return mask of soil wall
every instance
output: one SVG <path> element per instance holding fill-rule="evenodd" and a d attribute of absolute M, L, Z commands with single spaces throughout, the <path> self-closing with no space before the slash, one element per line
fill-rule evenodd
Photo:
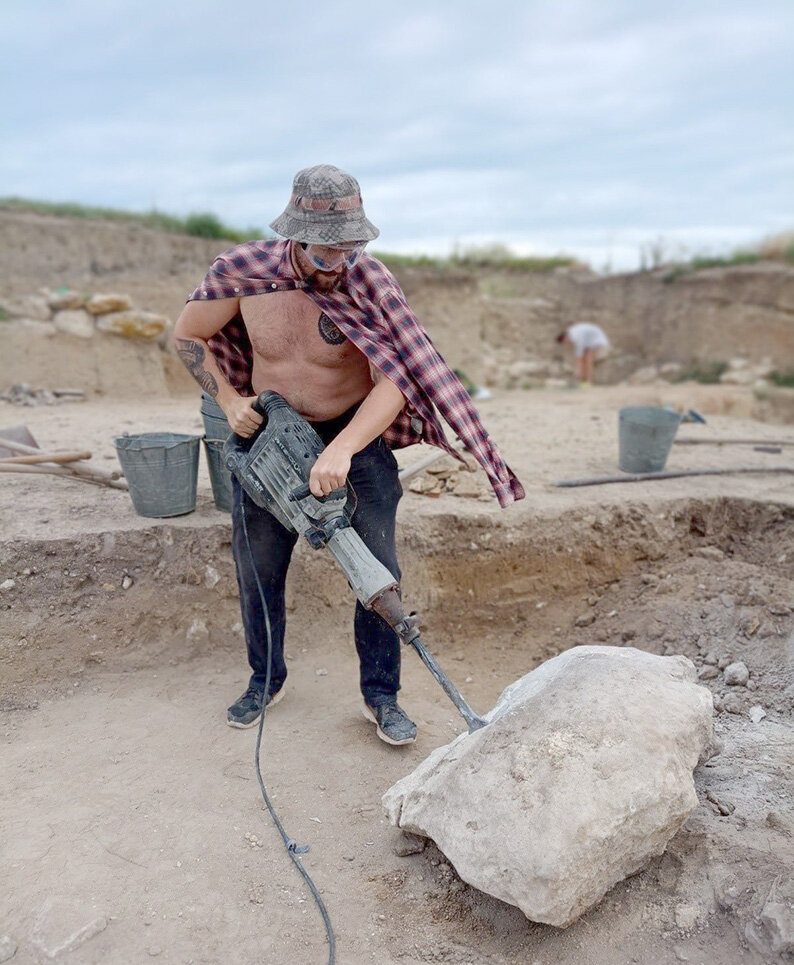
<path fill-rule="evenodd" d="M 511 364 L 536 361 L 541 375 L 553 375 L 563 356 L 553 337 L 564 325 L 587 318 L 607 330 L 615 350 L 602 371 L 602 380 L 617 381 L 649 362 L 678 362 L 684 365 L 743 357 L 753 361 L 794 359 L 794 268 L 770 263 L 678 274 L 661 270 L 602 278 L 587 271 L 563 269 L 548 273 L 446 272 L 408 268 L 395 271 L 409 299 L 450 365 L 462 367 L 474 380 L 501 386 Z M 138 307 L 175 318 L 215 255 L 231 243 L 171 235 L 136 225 L 0 211 L 0 301 L 66 285 L 87 292 L 119 291 L 130 295 Z M 74 360 L 76 339 L 62 334 L 48 340 L 30 330 L 11 338 L 10 329 L 0 324 L 5 350 L 0 356 L 0 381 L 52 382 L 52 358 L 62 358 L 76 388 L 94 388 L 97 368 L 109 365 L 101 351 L 92 349 L 89 362 Z M 151 352 L 155 364 L 167 368 L 162 379 L 145 379 L 158 392 L 193 388 L 187 376 L 167 365 L 168 349 Z M 124 370 L 113 391 L 138 391 L 137 378 L 123 374 L 139 364 L 136 353 L 118 347 L 119 363 Z"/>

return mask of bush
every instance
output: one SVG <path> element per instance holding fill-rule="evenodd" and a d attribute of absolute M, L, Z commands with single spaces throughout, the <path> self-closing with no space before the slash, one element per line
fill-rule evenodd
<path fill-rule="evenodd" d="M 186 233 L 192 236 L 215 239 L 228 237 L 228 231 L 214 214 L 207 212 L 188 215 L 185 219 L 184 224 Z"/>
<path fill-rule="evenodd" d="M 225 225 L 213 213 L 197 213 L 181 218 L 154 210 L 144 213 L 131 212 L 119 209 L 87 206 L 71 202 L 43 202 L 10 197 L 0 199 L 0 209 L 16 211 L 30 211 L 41 214 L 97 220 L 107 220 L 131 224 L 137 224 L 174 234 L 185 234 L 197 237 L 228 240 L 238 242 L 267 237 L 259 228 L 251 228 L 241 231 Z"/>
<path fill-rule="evenodd" d="M 771 383 L 779 387 L 794 388 L 794 369 L 791 368 L 786 370 L 775 370 L 769 373 L 767 380 Z"/>

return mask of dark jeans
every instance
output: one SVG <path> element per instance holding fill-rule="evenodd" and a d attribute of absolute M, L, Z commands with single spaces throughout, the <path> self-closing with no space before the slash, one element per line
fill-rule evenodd
<path fill-rule="evenodd" d="M 235 559 L 249 663 L 253 671 L 249 685 L 261 691 L 265 687 L 267 664 L 267 640 L 264 616 L 241 521 L 244 509 L 252 554 L 267 604 L 272 640 L 271 694 L 280 689 L 288 675 L 283 652 L 285 625 L 285 580 L 297 534 L 290 532 L 269 512 L 254 503 L 234 478 L 233 483 L 233 554 Z M 401 575 L 395 550 L 395 514 L 402 493 L 395 457 L 380 436 L 353 456 L 348 478 L 349 507 L 354 506 L 350 522 L 375 557 L 399 580 Z M 372 707 L 392 698 L 399 690 L 400 646 L 397 634 L 373 611 L 367 611 L 357 600 L 354 621 L 354 635 L 360 663 L 360 688 L 365 699 Z M 355 411 L 355 407 L 336 419 L 312 424 L 326 445 L 349 422 Z M 331 553 L 326 553 L 326 566 L 336 566 Z"/>

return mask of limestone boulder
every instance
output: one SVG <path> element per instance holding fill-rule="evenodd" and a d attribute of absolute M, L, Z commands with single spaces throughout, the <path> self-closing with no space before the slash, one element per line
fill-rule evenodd
<path fill-rule="evenodd" d="M 125 311 L 132 308 L 132 301 L 129 296 L 121 294 L 96 294 L 89 298 L 85 303 L 85 307 L 88 312 L 93 315 L 99 315 L 114 312 Z"/>
<path fill-rule="evenodd" d="M 169 321 L 166 317 L 147 311 L 130 310 L 109 313 L 98 318 L 96 324 L 100 331 L 128 338 L 138 338 L 154 342 L 169 325 Z"/>
<path fill-rule="evenodd" d="M 467 883 L 521 909 L 530 920 L 566 927 L 602 898 L 613 885 L 643 868 L 652 857 L 659 855 L 698 803 L 693 780 L 694 766 L 712 753 L 712 698 L 709 690 L 697 684 L 695 666 L 684 657 L 660 657 L 633 648 L 576 647 L 548 661 L 506 689 L 489 715 L 489 726 L 438 749 L 412 773 L 388 790 L 382 800 L 391 822 L 406 831 L 431 838 Z"/>
<path fill-rule="evenodd" d="M 53 318 L 53 323 L 59 332 L 86 339 L 91 338 L 95 332 L 94 321 L 86 311 L 81 310 L 65 310 L 56 312 Z"/>

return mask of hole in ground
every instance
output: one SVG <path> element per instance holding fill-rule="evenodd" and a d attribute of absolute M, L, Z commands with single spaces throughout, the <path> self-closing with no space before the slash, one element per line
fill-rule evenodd
<path fill-rule="evenodd" d="M 637 507 L 535 521 L 523 531 L 502 523 L 437 519 L 408 533 L 401 548 L 406 597 L 425 615 L 427 642 L 477 710 L 485 711 L 510 681 L 570 645 L 601 643 L 690 656 L 721 707 L 717 726 L 726 749 L 696 775 L 701 806 L 652 867 L 612 890 L 600 905 L 565 933 L 531 924 L 515 909 L 483 896 L 456 879 L 434 850 L 397 859 L 378 804 L 381 793 L 463 725 L 414 654 L 405 654 L 402 700 L 420 725 L 420 740 L 403 754 L 378 743 L 357 710 L 356 661 L 350 641 L 351 593 L 329 560 L 309 551 L 297 554 L 289 590 L 289 694 L 267 721 L 265 775 L 291 834 L 311 840 L 314 866 L 351 961 L 395 955 L 402 961 L 453 961 L 514 962 L 545 955 L 558 962 L 605 962 L 622 934 L 640 962 L 659 962 L 674 946 L 693 961 L 708 948 L 711 962 L 744 961 L 744 928 L 757 919 L 772 883 L 792 863 L 791 687 L 794 532 L 791 509 L 740 501 L 678 502 L 653 512 Z M 15 887 L 2 914 L 22 949 L 46 923 L 54 935 L 100 916 L 109 924 L 90 939 L 98 955 L 170 948 L 176 956 L 222 960 L 233 946 L 242 960 L 270 949 L 276 961 L 294 940 L 306 948 L 306 961 L 320 955 L 324 938 L 261 810 L 251 762 L 253 735 L 223 727 L 224 710 L 248 678 L 226 527 L 197 532 L 161 528 L 60 544 L 4 544 L 1 570 L 16 582 L 4 597 L 2 727 L 13 777 L 0 806 Z M 749 687 L 726 687 L 721 669 L 741 659 L 750 671 Z M 756 706 L 767 715 L 756 725 L 747 714 Z"/>

